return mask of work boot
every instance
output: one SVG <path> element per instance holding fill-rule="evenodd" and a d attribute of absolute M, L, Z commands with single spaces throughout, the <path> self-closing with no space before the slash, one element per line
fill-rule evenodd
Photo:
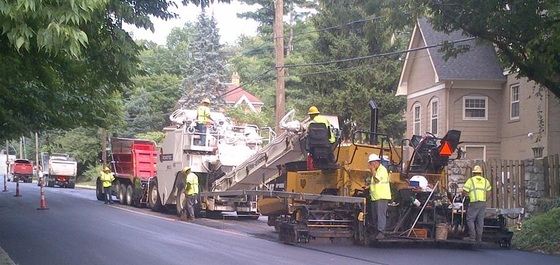
<path fill-rule="evenodd" d="M 379 232 L 375 237 L 375 239 L 384 239 L 385 237 L 385 235 L 383 233 Z"/>
<path fill-rule="evenodd" d="M 474 242 L 477 240 L 475 238 L 467 237 L 463 238 L 464 241 L 469 241 Z"/>

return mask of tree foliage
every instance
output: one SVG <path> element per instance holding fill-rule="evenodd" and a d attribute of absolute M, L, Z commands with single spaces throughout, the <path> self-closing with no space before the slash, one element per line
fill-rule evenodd
<path fill-rule="evenodd" d="M 389 37 L 391 32 L 386 32 L 387 28 L 377 19 L 380 9 L 372 7 L 362 1 L 320 1 L 321 9 L 312 19 L 316 29 L 327 29 L 318 31 L 318 37 L 314 44 L 315 49 L 308 53 L 307 61 L 314 63 L 304 67 L 309 74 L 302 78 L 308 88 L 307 92 L 312 96 L 308 104 L 317 106 L 322 113 L 336 113 L 349 124 L 355 124 L 358 128 L 367 129 L 370 123 L 370 113 L 368 109 L 369 100 L 373 100 L 377 103 L 380 113 L 379 130 L 397 139 L 401 139 L 404 133 L 405 125 L 401 119 L 405 104 L 405 98 L 393 96 L 397 85 L 399 71 L 402 66 L 398 56 L 389 56 L 364 59 L 360 58 L 404 48 L 407 42 L 394 42 L 392 46 Z M 349 133 L 349 128 L 345 128 L 345 134 Z"/>
<path fill-rule="evenodd" d="M 175 15 L 166 10 L 173 1 L 156 0 L 148 1 L 89 0 L 45 1 L 19 0 L 17 1 L 1 1 L 0 6 L 0 23 L 3 32 L 0 36 L 0 114 L 0 139 L 11 139 L 34 132 L 56 129 L 70 129 L 75 127 L 96 125 L 107 127 L 110 115 L 118 113 L 119 108 L 115 99 L 123 87 L 131 84 L 131 77 L 137 73 L 138 47 L 122 27 L 123 22 L 146 28 L 153 28 L 149 16 L 167 19 Z"/>
<path fill-rule="evenodd" d="M 182 85 L 184 92 L 183 100 L 185 100 L 184 105 L 189 108 L 195 109 L 204 98 L 209 98 L 214 106 L 224 106 L 224 99 L 220 96 L 225 93 L 226 88 L 224 84 L 226 71 L 226 66 L 223 51 L 223 47 L 220 43 L 220 36 L 216 21 L 213 15 L 209 18 L 204 9 L 202 9 L 194 28 L 194 34 L 193 38 L 188 44 L 189 54 L 191 58 L 186 66 Z"/>
<path fill-rule="evenodd" d="M 409 0 L 410 14 L 428 7 L 429 20 L 434 26 L 436 30 L 447 31 L 462 30 L 469 35 L 494 44 L 498 51 L 498 55 L 506 68 L 513 72 L 518 72 L 520 76 L 533 80 L 549 89 L 555 96 L 560 97 L 560 37 L 560 0 L 527 1 L 521 0 L 490 0 L 486 1 L 468 0 Z"/>

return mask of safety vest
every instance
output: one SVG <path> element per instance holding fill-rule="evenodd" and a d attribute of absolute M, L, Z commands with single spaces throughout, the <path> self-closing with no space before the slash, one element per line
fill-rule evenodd
<path fill-rule="evenodd" d="M 110 187 L 115 178 L 114 177 L 112 173 L 108 173 L 102 172 L 101 175 L 100 179 L 102 182 L 102 186 L 105 187 Z"/>
<path fill-rule="evenodd" d="M 484 202 L 487 200 L 486 195 L 487 191 L 491 191 L 491 186 L 489 181 L 485 178 L 481 176 L 473 176 L 466 181 L 464 185 L 463 190 L 469 194 L 470 202 Z"/>
<path fill-rule="evenodd" d="M 191 184 L 189 189 L 185 191 L 187 195 L 198 194 L 199 192 L 199 188 L 198 177 L 195 173 L 191 172 L 187 175 L 186 180 L 186 182 Z"/>
<path fill-rule="evenodd" d="M 312 123 L 324 123 L 329 131 L 330 133 L 329 143 L 334 143 L 335 141 L 335 137 L 330 125 L 330 122 L 325 117 L 318 115 L 316 116 L 315 116 L 311 122 Z"/>
<path fill-rule="evenodd" d="M 209 107 L 202 105 L 197 108 L 197 123 L 200 124 L 208 124 L 210 121 L 210 111 Z"/>
<path fill-rule="evenodd" d="M 384 166 L 380 164 L 375 173 L 371 178 L 370 185 L 370 196 L 372 201 L 383 200 L 391 200 L 391 193 L 389 179 L 388 171 Z M 375 178 L 380 181 L 376 183 L 373 178 Z"/>

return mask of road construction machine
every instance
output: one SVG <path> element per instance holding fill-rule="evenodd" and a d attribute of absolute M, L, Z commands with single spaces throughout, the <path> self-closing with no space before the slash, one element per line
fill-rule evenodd
<path fill-rule="evenodd" d="M 279 125 L 286 130 L 285 146 L 300 146 L 288 149 L 273 156 L 265 149 L 251 157 L 263 169 L 277 168 L 275 174 L 268 170 L 259 171 L 252 167 L 241 167 L 242 177 L 238 177 L 232 172 L 224 177 L 233 183 L 226 192 L 202 192 L 203 196 L 223 197 L 244 195 L 257 196 L 259 213 L 268 217 L 268 224 L 278 231 L 280 241 L 289 244 L 306 243 L 315 238 L 348 238 L 359 244 L 371 245 L 381 242 L 438 242 L 473 243 L 461 240 L 465 235 L 467 203 L 462 195 L 450 191 L 448 187 L 446 168 L 453 154 L 457 154 L 461 131 L 450 129 L 442 139 L 429 133 L 400 141 L 397 147 L 387 135 L 377 132 L 377 108 L 374 101 L 369 103 L 372 110 L 372 124 L 369 131 L 353 131 L 350 141 L 341 141 L 337 116 L 326 116 L 333 128 L 328 128 L 323 124 L 285 120 Z M 388 205 L 387 222 L 387 232 L 384 239 L 376 240 L 370 210 L 369 189 L 363 189 L 372 174 L 368 166 L 367 159 L 370 154 L 378 154 L 389 173 L 392 197 Z M 488 209 L 483 239 L 508 247 L 513 234 L 506 229 L 506 216 L 522 214 L 522 209 Z M 329 144 L 330 129 L 338 136 L 335 144 Z M 405 154 L 403 146 L 410 146 L 413 154 Z M 257 180 L 260 176 L 265 186 L 247 180 Z M 241 183 L 237 189 L 234 183 Z"/>
<path fill-rule="evenodd" d="M 212 123 L 205 132 L 205 138 L 196 128 L 196 110 L 180 108 L 170 115 L 170 121 L 174 124 L 164 128 L 165 137 L 160 147 L 152 141 L 139 139 L 119 138 L 110 138 L 110 167 L 116 178 L 115 183 L 115 192 L 121 203 L 141 207 L 146 206 L 155 211 L 163 211 L 169 208 L 181 213 L 185 197 L 184 192 L 186 176 L 181 170 L 187 166 L 199 177 L 200 191 L 216 190 L 225 191 L 230 187 L 220 177 L 233 170 L 268 143 L 275 140 L 275 133 L 269 128 L 259 128 L 253 125 L 237 125 L 222 113 L 218 112 L 211 112 Z M 195 207 L 197 215 L 206 214 L 217 215 L 223 212 L 234 212 L 254 218 L 259 217 L 255 197 L 245 196 L 238 196 L 219 200 L 212 197 L 198 197 Z M 99 200 L 103 199 L 103 191 L 100 180 L 97 180 L 97 196 Z"/>

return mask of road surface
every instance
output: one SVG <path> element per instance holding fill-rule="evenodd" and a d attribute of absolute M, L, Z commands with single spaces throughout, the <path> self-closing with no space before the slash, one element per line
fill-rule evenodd
<path fill-rule="evenodd" d="M 0 264 L 219 264 L 381 264 L 428 264 L 432 265 L 464 263 L 475 264 L 560 264 L 560 257 L 512 250 L 488 248 L 476 248 L 466 249 L 389 246 L 378 248 L 356 246 L 346 241 L 313 241 L 309 244 L 295 246 L 278 243 L 273 229 L 267 226 L 264 218 L 257 220 L 237 220 L 228 218 L 224 220 L 198 219 L 193 223 L 178 221 L 173 214 L 155 213 L 148 209 L 141 209 L 117 204 L 106 205 L 96 199 L 94 190 L 80 189 L 45 188 L 47 210 L 38 210 L 41 205 L 39 188 L 36 184 L 20 183 L 20 197 L 14 197 L 16 184 L 8 183 L 9 192 L 0 192 L 0 246 L 10 257 L 0 256 Z"/>

